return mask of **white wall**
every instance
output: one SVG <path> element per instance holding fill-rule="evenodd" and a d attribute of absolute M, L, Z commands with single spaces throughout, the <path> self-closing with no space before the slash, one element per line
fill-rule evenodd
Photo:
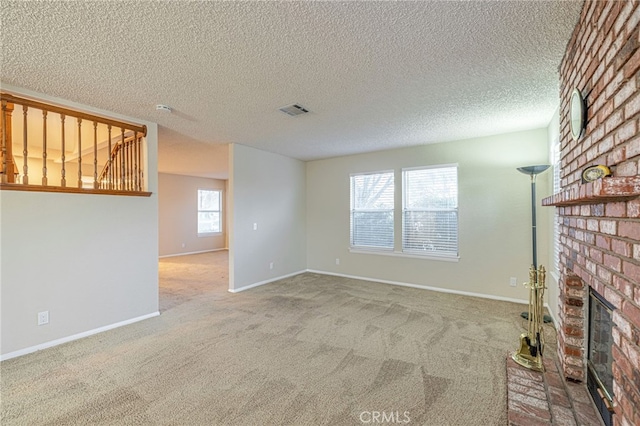
<path fill-rule="evenodd" d="M 550 313 L 556 321 L 559 319 L 559 308 L 558 304 L 560 291 L 558 282 L 559 278 L 559 271 L 554 271 L 554 260 L 553 244 L 555 236 L 553 233 L 554 215 L 556 207 L 541 207 L 547 220 L 547 238 L 549 242 L 548 254 L 548 258 L 541 258 L 540 263 L 545 263 L 551 273 L 547 275 L 547 282 L 546 299 Z M 560 131 L 559 108 L 555 113 L 548 127 L 548 138 L 549 144 L 548 149 L 550 150 L 553 142 L 559 140 L 560 136 Z M 552 195 L 553 189 L 553 166 L 545 174 L 548 181 L 548 190 L 547 195 Z"/>
<path fill-rule="evenodd" d="M 244 288 L 306 270 L 306 234 L 305 163 L 297 160 L 233 143 L 230 149 L 229 209 L 230 213 L 229 235 L 230 263 L 230 291 L 238 291 Z M 272 262 L 274 269 L 269 269 Z M 258 227 L 254 231 L 254 223 Z"/>
<path fill-rule="evenodd" d="M 226 181 L 206 178 L 159 173 L 159 256 L 165 256 L 214 250 L 226 248 Z M 222 232 L 218 234 L 199 237 L 197 231 L 197 193 L 198 189 L 222 190 Z"/>
<path fill-rule="evenodd" d="M 530 178 L 518 172 L 516 167 L 548 163 L 547 129 L 531 131 L 453 142 L 307 162 L 307 265 L 310 270 L 368 278 L 518 300 L 528 300 L 528 291 L 520 284 L 528 280 L 528 269 L 532 259 L 530 188 Z M 459 167 L 459 262 L 452 262 L 349 252 L 349 174 L 353 173 L 442 164 L 457 163 Z M 538 210 L 539 217 L 538 246 L 538 258 L 547 259 L 548 240 L 547 223 L 543 216 L 551 212 Z M 548 179 L 543 175 L 538 180 L 537 199 L 548 195 Z M 515 287 L 508 286 L 510 277 L 516 277 L 519 284 Z M 395 232 L 400 233 L 401 219 L 397 217 Z M 399 182 L 396 182 L 396 191 L 400 191 Z M 340 264 L 336 266 L 336 258 L 340 258 Z"/>
<path fill-rule="evenodd" d="M 15 92 L 58 104 L 120 119 L 147 125 L 146 152 L 149 166 L 146 171 L 147 187 L 153 194 L 149 197 L 73 194 L 12 191 L 0 191 L 0 296 L 1 300 L 0 323 L 1 332 L 0 353 L 6 358 L 52 343 L 103 328 L 157 314 L 158 310 L 158 269 L 157 128 L 156 124 L 117 115 L 43 95 L 13 88 Z M 49 311 L 50 324 L 37 326 L 37 312 Z"/>

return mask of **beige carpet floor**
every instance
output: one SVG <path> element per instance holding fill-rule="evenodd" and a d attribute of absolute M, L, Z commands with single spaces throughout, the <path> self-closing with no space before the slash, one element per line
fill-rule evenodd
<path fill-rule="evenodd" d="M 215 252 L 160 260 L 161 294 L 161 316 L 1 363 L 1 425 L 340 425 L 385 424 L 438 425 L 506 425 L 505 353 L 516 349 L 523 324 L 520 316 L 522 305 L 336 277 L 307 273 L 235 294 L 227 292 L 227 252 Z"/>

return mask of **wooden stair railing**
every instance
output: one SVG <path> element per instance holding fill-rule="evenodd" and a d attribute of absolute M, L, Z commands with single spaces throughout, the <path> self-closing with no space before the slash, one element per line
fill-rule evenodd
<path fill-rule="evenodd" d="M 127 195 L 151 195 L 144 188 L 143 146 L 147 126 L 133 124 L 20 97 L 7 93 L 0 93 L 1 112 L 0 117 L 1 160 L 0 190 L 29 190 L 55 192 L 82 192 Z M 76 187 L 67 187 L 67 169 L 77 169 Z M 68 157 L 68 133 L 76 133 L 75 146 L 71 155 L 72 159 Z M 41 164 L 41 185 L 29 182 L 29 172 L 36 175 Z M 18 106 L 22 107 L 22 119 L 13 115 Z M 83 167 L 93 169 L 91 177 L 83 175 Z M 33 129 L 41 127 L 42 133 L 35 139 Z M 34 145 L 42 149 L 42 154 L 33 155 Z M 60 151 L 60 158 L 55 160 L 48 157 Z M 60 169 L 58 176 L 51 175 L 50 169 Z M 21 152 L 14 151 L 20 143 L 20 136 L 22 140 Z M 92 179 L 91 189 L 84 187 Z M 93 126 L 90 130 L 86 128 L 83 124 Z M 60 185 L 51 184 L 59 179 Z M 37 115 L 41 113 L 40 126 Z M 98 174 L 99 167 L 103 172 Z M 18 162 L 22 165 L 21 171 Z"/>
<path fill-rule="evenodd" d="M 143 175 L 141 166 L 142 148 L 142 136 L 137 134 L 125 137 L 123 132 L 120 140 L 114 145 L 110 152 L 110 156 L 96 180 L 97 188 L 104 189 L 113 189 L 141 191 L 143 180 Z"/>

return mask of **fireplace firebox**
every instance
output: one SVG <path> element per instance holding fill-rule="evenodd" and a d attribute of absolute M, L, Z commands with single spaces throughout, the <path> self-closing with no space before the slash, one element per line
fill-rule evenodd
<path fill-rule="evenodd" d="M 613 326 L 612 317 L 613 306 L 609 303 L 597 292 L 591 288 L 589 295 L 589 320 L 587 370 L 587 387 L 606 426 L 612 426 L 613 407 L 613 399 L 612 346 L 613 342 L 612 331 Z"/>

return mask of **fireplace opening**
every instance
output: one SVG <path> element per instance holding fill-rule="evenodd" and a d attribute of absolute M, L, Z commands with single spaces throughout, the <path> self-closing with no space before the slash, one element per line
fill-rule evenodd
<path fill-rule="evenodd" d="M 587 373 L 587 386 L 595 404 L 606 426 L 612 426 L 613 406 L 613 399 L 612 346 L 613 342 L 612 331 L 613 326 L 612 317 L 613 306 L 609 303 L 597 292 L 590 288 L 589 299 L 589 319 Z"/>

